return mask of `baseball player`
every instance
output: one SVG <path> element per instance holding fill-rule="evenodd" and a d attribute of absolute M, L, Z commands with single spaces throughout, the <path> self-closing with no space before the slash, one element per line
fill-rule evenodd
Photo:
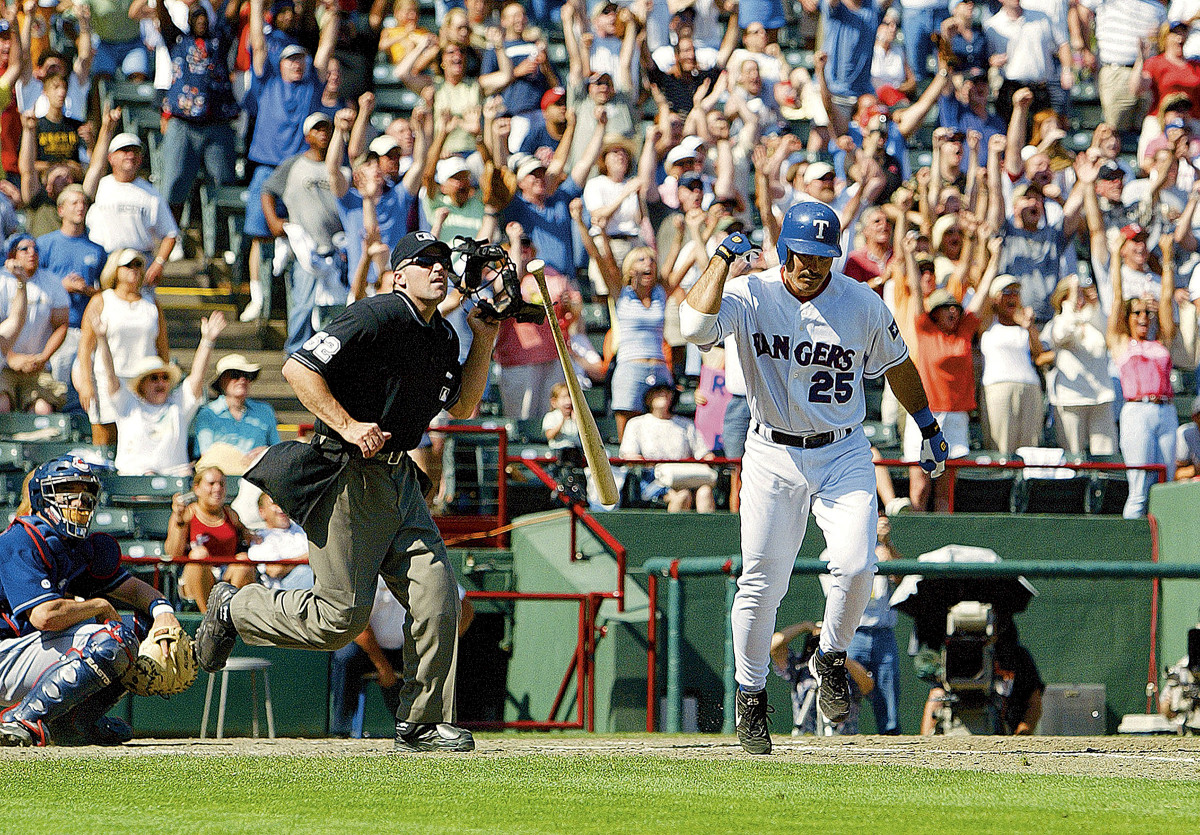
<path fill-rule="evenodd" d="M 876 493 L 870 446 L 860 426 L 866 414 L 862 378 L 885 375 L 901 404 L 912 414 L 923 435 L 921 466 L 936 477 L 943 471 L 948 449 L 895 321 L 876 293 L 830 268 L 841 252 L 839 219 L 831 207 L 815 200 L 793 205 L 784 216 L 777 246 L 780 266 L 729 280 L 735 262 L 740 273 L 758 253 L 746 236 L 738 232 L 725 238 L 681 308 L 681 330 L 686 339 L 707 348 L 733 335 L 745 374 L 751 423 L 745 446 L 740 496 L 742 571 L 732 612 L 737 682 L 738 736 L 744 750 L 755 755 L 771 752 L 765 685 L 777 609 L 787 589 L 811 509 L 825 536 L 833 583 L 828 593 L 819 647 L 808 663 L 819 685 L 818 705 L 830 723 L 842 722 L 851 708 L 845 667 L 846 653 L 870 596 L 876 560 Z"/>
<path fill-rule="evenodd" d="M 391 253 L 395 289 L 355 303 L 287 359 L 282 371 L 302 402 L 318 417 L 313 445 L 291 442 L 274 446 L 245 476 L 269 493 L 305 530 L 310 542 L 309 562 L 316 580 L 313 589 L 278 591 L 252 584 L 239 590 L 224 582 L 213 587 L 195 642 L 198 663 L 207 671 L 222 669 L 239 634 L 247 643 L 333 651 L 349 643 L 369 624 L 379 575 L 410 614 L 405 625 L 403 684 L 397 718 L 395 749 L 403 751 L 473 751 L 473 735 L 454 725 L 459 602 L 456 581 L 441 537 L 423 498 L 428 481 L 405 451 L 416 447 L 432 419 L 444 408 L 459 419 L 471 416 L 483 392 L 499 325 L 476 308 L 467 318 L 474 338 L 466 363 L 459 365 L 459 337 L 437 311 L 452 278 L 450 248 L 425 231 L 403 236 Z"/>
<path fill-rule="evenodd" d="M 105 715 L 126 691 L 120 680 L 134 663 L 140 647 L 135 627 L 119 618 L 111 601 L 118 601 L 153 617 L 153 629 L 179 626 L 172 606 L 154 588 L 128 574 L 120 565 L 121 550 L 116 540 L 107 534 L 88 534 L 90 521 L 100 493 L 100 482 L 91 465 L 77 457 L 65 456 L 38 466 L 28 483 L 29 513 L 19 516 L 0 537 L 0 704 L 13 705 L 0 712 L 0 746 L 43 746 L 51 743 L 113 745 L 128 741 L 133 734 L 125 721 Z"/>

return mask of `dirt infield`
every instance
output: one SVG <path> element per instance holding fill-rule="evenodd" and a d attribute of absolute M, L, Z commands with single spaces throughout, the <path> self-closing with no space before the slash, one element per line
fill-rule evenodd
<path fill-rule="evenodd" d="M 1200 737 L 890 737 L 870 736 L 826 738 L 776 736 L 773 759 L 808 765 L 888 765 L 996 772 L 1200 781 Z M 476 757 L 514 757 L 538 754 L 575 756 L 632 755 L 683 759 L 745 757 L 733 737 L 701 735 L 643 735 L 609 736 L 526 734 L 478 734 Z M 0 762 L 27 758 L 88 757 L 133 757 L 154 755 L 354 757 L 391 753 L 391 740 L 281 739 L 272 741 L 237 738 L 221 740 L 137 740 L 118 748 L 0 749 Z"/>

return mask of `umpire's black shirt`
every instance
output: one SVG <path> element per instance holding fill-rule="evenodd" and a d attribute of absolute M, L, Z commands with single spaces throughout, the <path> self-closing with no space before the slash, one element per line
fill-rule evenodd
<path fill-rule="evenodd" d="M 386 452 L 415 449 L 432 420 L 441 410 L 450 408 L 460 397 L 462 369 L 458 362 L 459 340 L 453 328 L 437 312 L 427 324 L 405 294 L 398 292 L 377 295 L 354 303 L 343 314 L 304 343 L 291 357 L 323 377 L 335 399 L 355 421 L 375 423 L 392 436 L 382 449 Z M 335 438 L 341 438 L 318 418 L 314 431 Z"/>

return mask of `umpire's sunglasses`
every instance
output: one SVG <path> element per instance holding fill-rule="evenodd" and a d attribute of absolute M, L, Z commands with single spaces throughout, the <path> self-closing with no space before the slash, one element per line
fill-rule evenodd
<path fill-rule="evenodd" d="M 410 259 L 408 263 L 420 267 L 427 269 L 431 269 L 440 263 L 448 272 L 453 268 L 449 257 L 442 255 L 428 254 L 422 253 Z"/>

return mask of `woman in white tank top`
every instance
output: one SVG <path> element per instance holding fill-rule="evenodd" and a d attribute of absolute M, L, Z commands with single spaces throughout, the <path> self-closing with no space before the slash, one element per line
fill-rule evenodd
<path fill-rule="evenodd" d="M 91 298 L 83 316 L 78 357 L 73 372 L 73 379 L 82 404 L 87 410 L 92 424 L 92 443 L 110 445 L 116 442 L 115 412 L 104 386 L 96 387 L 94 375 L 94 358 L 97 339 L 92 323 L 97 317 L 105 324 L 117 375 L 126 383 L 130 380 L 139 360 L 156 355 L 165 361 L 170 361 L 165 320 L 157 304 L 141 295 L 145 269 L 145 257 L 133 249 L 122 249 L 110 256 L 101 275 L 102 292 Z"/>

